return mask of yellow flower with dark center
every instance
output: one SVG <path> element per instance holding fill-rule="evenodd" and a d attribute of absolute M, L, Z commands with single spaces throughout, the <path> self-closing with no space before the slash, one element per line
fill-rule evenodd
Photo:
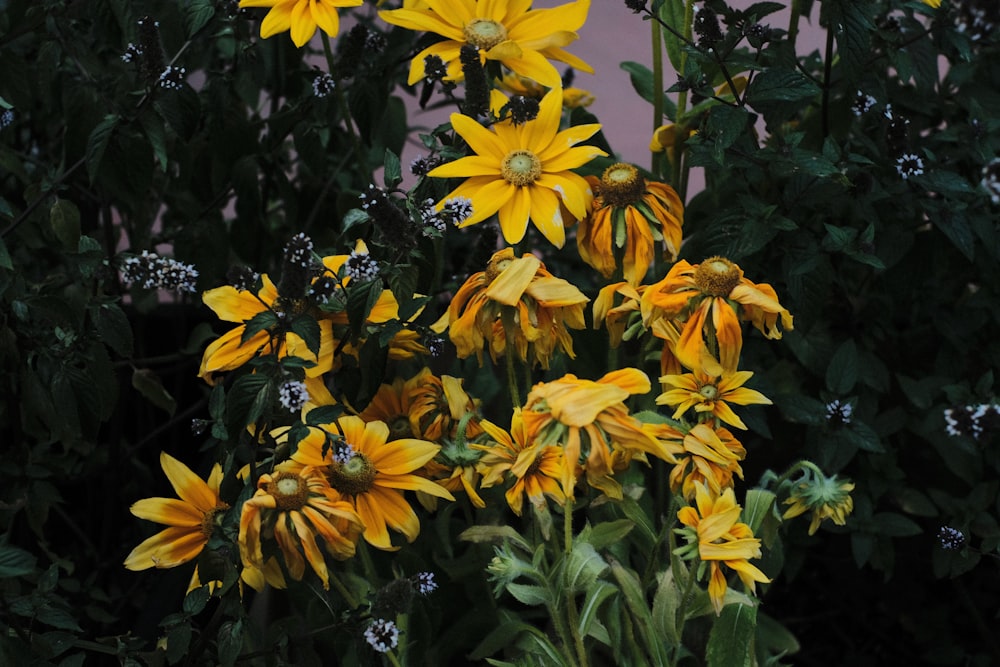
<path fill-rule="evenodd" d="M 308 378 L 315 378 L 331 369 L 335 345 L 331 322 L 326 319 L 318 320 L 321 335 L 319 354 L 313 354 L 303 340 L 292 331 L 280 331 L 280 326 L 258 331 L 244 340 L 247 322 L 270 309 L 281 323 L 302 315 L 309 309 L 305 300 L 289 300 L 280 297 L 274 284 L 266 274 L 261 277 L 263 285 L 257 294 L 230 286 L 224 286 L 206 291 L 203 295 L 203 302 L 212 309 L 221 320 L 240 324 L 212 342 L 205 350 L 198 376 L 210 384 L 215 384 L 217 373 L 234 370 L 244 365 L 251 359 L 260 354 L 274 354 L 279 357 L 296 356 L 317 364 L 304 370 Z"/>
<path fill-rule="evenodd" d="M 547 87 L 561 87 L 561 75 L 548 60 L 563 62 L 577 70 L 593 73 L 593 69 L 586 63 L 561 48 L 578 39 L 576 32 L 586 20 L 591 0 L 579 0 L 549 9 L 531 9 L 531 0 L 423 0 L 422 6 L 379 12 L 380 17 L 388 23 L 409 29 L 436 33 L 445 39 L 426 48 L 413 58 L 407 84 L 412 85 L 425 77 L 425 60 L 427 56 L 438 56 L 447 66 L 447 80 L 457 81 L 463 78 L 459 55 L 462 46 L 471 45 L 477 48 L 483 61 L 496 61 L 517 74 L 534 80 Z"/>
<path fill-rule="evenodd" d="M 415 376 L 407 380 L 398 377 L 390 384 L 382 384 L 370 403 L 359 415 L 366 421 L 383 421 L 390 426 L 390 439 L 410 437 L 437 442 L 445 438 L 452 437 L 454 429 L 465 414 L 476 410 L 475 404 L 462 387 L 462 380 L 451 376 L 436 376 L 428 368 L 424 368 Z M 467 437 L 473 437 L 479 433 L 478 420 L 474 417 L 467 423 Z"/>
<path fill-rule="evenodd" d="M 124 566 L 131 570 L 142 570 L 150 568 L 172 568 L 191 561 L 200 554 L 211 536 L 220 514 L 230 507 L 219 499 L 219 486 L 222 479 L 222 471 L 220 465 L 215 464 L 206 482 L 200 478 L 181 462 L 163 451 L 160 456 L 161 467 L 179 498 L 149 498 L 138 500 L 129 510 L 137 517 L 169 526 L 168 528 L 145 540 L 131 551 L 124 561 Z M 200 583 L 196 566 L 190 588 L 196 588 Z"/>
<path fill-rule="evenodd" d="M 657 244 L 662 244 L 669 261 L 675 260 L 681 244 L 684 208 L 677 193 L 669 185 L 644 179 L 633 165 L 622 163 L 616 163 L 607 168 L 600 179 L 592 176 L 586 177 L 595 194 L 590 214 L 581 220 L 577 236 L 578 249 L 583 260 L 607 278 L 612 277 L 620 265 L 625 279 L 630 284 L 637 285 L 642 281 L 655 257 Z"/>
<path fill-rule="evenodd" d="M 511 95 L 540 99 L 544 96 L 547 91 L 545 87 L 530 79 L 513 73 L 506 73 L 501 79 L 496 81 L 497 86 L 502 90 Z M 571 87 L 562 89 L 564 108 L 571 109 L 590 106 L 595 100 L 594 95 L 588 91 L 579 88 Z M 495 114 L 497 109 L 493 109 Z"/>
<path fill-rule="evenodd" d="M 306 561 L 321 580 L 325 589 L 329 587 L 329 574 L 324 556 L 316 541 L 317 536 L 323 539 L 327 553 L 340 561 L 353 556 L 363 528 L 361 521 L 351 505 L 333 493 L 321 470 L 309 467 L 300 467 L 298 471 L 280 469 L 260 477 L 256 493 L 243 504 L 240 524 L 239 541 L 242 560 L 248 566 L 264 568 L 262 539 L 273 537 L 279 547 L 289 573 L 294 580 L 301 580 L 304 574 Z"/>
<path fill-rule="evenodd" d="M 727 428 L 714 429 L 706 424 L 697 424 L 685 434 L 676 433 L 660 435 L 665 445 L 674 455 L 676 463 L 669 476 L 670 489 L 689 500 L 694 499 L 696 488 L 703 484 L 716 495 L 733 486 L 733 475 L 743 479 L 743 472 L 739 462 L 746 458 L 745 448 Z"/>
<path fill-rule="evenodd" d="M 394 550 L 388 531 L 389 527 L 403 534 L 410 543 L 418 536 L 420 528 L 419 519 L 403 495 L 404 490 L 422 491 L 447 500 L 454 500 L 451 493 L 431 480 L 413 473 L 435 457 L 440 448 L 437 444 L 413 438 L 390 439 L 389 426 L 381 421 L 366 422 L 359 417 L 345 416 L 330 424 L 322 424 L 299 442 L 288 469 L 295 470 L 300 466 L 315 467 L 323 472 L 331 487 L 355 508 L 365 528 L 364 539 L 379 549 Z M 332 445 L 329 436 L 333 436 L 336 440 Z"/>
<path fill-rule="evenodd" d="M 573 285 L 552 275 L 536 256 L 528 254 L 516 259 L 512 249 L 507 248 L 492 255 L 486 270 L 470 277 L 453 297 L 448 310 L 433 327 L 438 332 L 448 329 L 450 338 L 455 345 L 459 357 L 465 358 L 475 353 L 481 362 L 483 346 L 488 342 L 494 363 L 511 347 L 522 361 L 548 368 L 550 359 L 558 348 L 573 358 L 572 340 L 567 330 L 585 328 L 583 306 L 589 299 Z"/>
<path fill-rule="evenodd" d="M 261 25 L 260 36 L 265 39 L 288 30 L 295 45 L 300 48 L 310 41 L 318 27 L 331 37 L 336 37 L 339 31 L 339 19 L 336 8 L 355 7 L 363 5 L 363 0 L 239 0 L 239 8 L 257 7 L 270 8 Z"/>
<path fill-rule="evenodd" d="M 565 241 L 564 208 L 576 220 L 585 216 L 592 197 L 590 187 L 584 178 L 570 171 L 606 153 L 597 147 L 579 144 L 600 130 L 600 124 L 585 124 L 559 131 L 562 107 L 561 90 L 557 88 L 546 94 L 539 104 L 539 113 L 535 119 L 516 125 L 510 119 L 492 124 L 492 131 L 485 128 L 472 118 L 461 114 L 451 114 L 452 127 L 466 142 L 474 154 L 437 167 L 427 173 L 430 177 L 467 179 L 445 197 L 443 201 L 459 197 L 472 200 L 472 215 L 461 223 L 462 227 L 478 223 L 497 213 L 504 237 L 509 244 L 518 243 L 524 238 L 529 221 L 555 246 L 561 248 Z"/>
<path fill-rule="evenodd" d="M 762 557 L 760 542 L 747 524 L 739 522 L 741 507 L 736 503 L 734 491 L 728 488 L 720 494 L 712 494 L 705 485 L 698 484 L 695 497 L 697 509 L 689 506 L 679 509 L 678 516 L 679 521 L 693 530 L 682 530 L 681 534 L 689 541 L 690 547 L 697 546 L 697 554 L 701 561 L 710 564 L 710 575 L 708 589 L 709 597 L 717 614 L 721 613 L 728 584 L 721 566 L 725 565 L 739 576 L 745 587 L 755 593 L 755 582 L 768 583 L 770 579 L 747 560 Z M 680 547 L 677 552 L 688 552 L 689 547 Z"/>
<path fill-rule="evenodd" d="M 672 419 L 678 419 L 688 410 L 692 408 L 700 415 L 710 414 L 714 417 L 730 425 L 744 430 L 748 428 L 727 404 L 732 403 L 738 405 L 761 404 L 771 405 L 772 401 L 759 392 L 742 386 L 754 375 L 749 371 L 739 371 L 718 376 L 712 376 L 702 372 L 667 375 L 662 376 L 660 380 L 665 391 L 656 398 L 657 405 L 677 406 Z"/>
<path fill-rule="evenodd" d="M 523 510 L 523 502 L 525 495 L 536 508 L 544 508 L 547 497 L 561 505 L 565 504 L 566 497 L 559 483 L 564 466 L 563 449 L 556 445 L 538 445 L 533 434 L 528 431 L 519 409 L 514 411 L 509 432 L 484 419 L 482 426 L 487 435 L 494 441 L 495 445 L 472 445 L 485 452 L 478 467 L 483 476 L 481 484 L 482 488 L 489 488 L 503 482 L 509 473 L 516 479 L 504 496 L 512 510 L 520 516 Z"/>
<path fill-rule="evenodd" d="M 610 372 L 596 381 L 581 379 L 571 374 L 550 382 L 536 384 L 529 393 L 522 415 L 528 431 L 534 435 L 539 446 L 559 444 L 564 450 L 564 460 L 561 478 L 562 488 L 567 497 L 574 497 L 574 488 L 581 468 L 586 474 L 587 483 L 612 498 L 620 499 L 622 495 L 621 485 L 613 479 L 614 472 L 628 462 L 632 456 L 649 454 L 671 461 L 672 456 L 663 445 L 645 429 L 643 423 L 631 415 L 624 403 L 630 395 L 648 393 L 651 387 L 648 377 L 637 369 L 627 368 Z"/>
<path fill-rule="evenodd" d="M 846 518 L 853 510 L 853 500 L 850 494 L 855 485 L 849 480 L 839 479 L 835 475 L 831 477 L 822 476 L 818 479 L 810 479 L 793 487 L 789 498 L 784 501 L 789 507 L 782 516 L 786 519 L 796 517 L 808 511 L 813 512 L 808 534 L 813 535 L 823 520 L 830 519 L 837 525 L 842 526 L 846 524 Z"/>
<path fill-rule="evenodd" d="M 774 289 L 768 284 L 755 284 L 744 277 L 742 270 L 737 265 L 722 257 L 714 257 L 694 266 L 683 260 L 677 262 L 663 279 L 644 290 L 640 303 L 644 324 L 649 327 L 661 318 L 679 318 L 685 322 L 674 351 L 681 363 L 689 369 L 701 368 L 708 372 L 721 375 L 723 371 L 736 372 L 742 347 L 742 334 L 739 319 L 748 320 L 768 338 L 781 338 L 777 324 L 779 317 L 784 328 L 791 331 L 793 322 L 792 316 L 778 301 Z M 718 360 L 705 343 L 706 337 L 717 341 Z"/>

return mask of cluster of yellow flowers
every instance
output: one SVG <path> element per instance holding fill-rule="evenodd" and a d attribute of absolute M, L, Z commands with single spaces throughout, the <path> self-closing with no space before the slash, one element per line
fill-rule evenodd
<path fill-rule="evenodd" d="M 393 550 L 390 529 L 414 541 L 421 524 L 403 492 L 414 491 L 427 509 L 461 491 L 482 508 L 481 490 L 507 483 L 506 501 L 520 515 L 525 497 L 540 512 L 549 500 L 564 506 L 585 485 L 611 498 L 623 498 L 616 473 L 652 455 L 673 465 L 669 486 L 689 504 L 677 516 L 699 559 L 710 564 L 709 594 L 720 611 L 726 589 L 725 564 L 750 588 L 769 579 L 748 561 L 761 555 L 760 541 L 743 522 L 733 490 L 746 450 L 729 429 L 747 428 L 730 406 L 771 403 L 763 394 L 743 386 L 753 374 L 739 369 L 744 321 L 771 339 L 792 328 L 792 318 L 769 285 L 752 283 L 730 260 L 716 256 L 694 265 L 679 260 L 658 283 L 642 284 L 659 255 L 674 262 L 681 247 L 684 208 L 671 186 L 646 180 L 632 164 L 611 164 L 599 179 L 573 172 L 606 152 L 586 143 L 601 127 L 595 123 L 560 129 L 567 100 L 580 104 L 586 95 L 566 93 L 551 59 L 588 72 L 588 65 L 564 50 L 586 18 L 590 0 L 577 0 L 552 9 L 532 10 L 530 1 L 422 0 L 379 13 L 390 24 L 443 37 L 413 58 L 408 81 L 423 79 L 426 56 L 439 56 L 451 81 L 461 82 L 460 47 L 470 44 L 507 71 L 507 80 L 494 85 L 540 95 L 536 117 L 518 122 L 502 113 L 510 100 L 494 89 L 490 127 L 467 115 L 453 113 L 450 125 L 469 147 L 468 155 L 430 170 L 429 178 L 465 178 L 438 206 L 455 197 L 472 200 L 472 213 L 460 226 L 473 225 L 496 216 L 508 244 L 523 241 L 529 222 L 558 249 L 574 222 L 580 257 L 612 283 L 601 290 L 593 305 L 593 326 L 606 328 L 613 346 L 646 330 L 661 343 L 661 393 L 655 402 L 673 409 L 670 423 L 646 423 L 630 413 L 625 401 L 652 392 L 650 377 L 636 368 L 617 369 L 594 381 L 570 375 L 532 386 L 523 403 L 512 380 L 513 413 L 508 430 L 484 419 L 459 379 L 426 370 L 381 386 L 369 406 L 317 425 L 307 420 L 310 410 L 336 403 L 323 379 L 337 371 L 341 354 L 356 354 L 345 334 L 351 326 L 344 309 L 285 295 L 264 275 L 253 290 L 222 287 L 205 292 L 204 301 L 223 320 L 237 325 L 207 348 L 198 374 L 209 383 L 263 354 L 306 360 L 302 420 L 309 424 L 289 448 L 292 428 L 273 429 L 268 437 L 291 454 L 269 460 L 252 496 L 240 505 L 238 539 L 243 578 L 250 586 L 283 585 L 285 575 L 301 579 L 307 562 L 326 587 L 330 582 L 325 557 L 350 558 L 361 538 L 378 549 Z M 579 288 L 549 272 L 539 257 L 505 248 L 495 253 L 484 270 L 468 278 L 433 329 L 447 333 L 459 357 L 477 356 L 546 369 L 559 353 L 574 358 L 572 331 L 584 328 L 587 298 Z M 160 460 L 180 499 L 152 498 L 135 503 L 133 514 L 169 526 L 134 549 L 125 562 L 128 568 L 170 567 L 193 560 L 205 547 L 229 506 L 220 499 L 218 465 L 206 482 L 165 453 Z M 298 47 L 308 42 L 317 27 L 334 36 L 338 28 L 336 8 L 361 5 L 361 0 L 240 0 L 241 7 L 271 7 L 261 27 L 262 38 L 287 30 Z M 367 251 L 360 241 L 353 254 L 323 257 L 323 274 L 311 276 L 347 290 L 352 277 L 344 269 L 351 257 Z M 366 324 L 377 326 L 399 318 L 399 305 L 390 290 L 381 290 L 368 310 Z M 427 352 L 414 332 L 404 327 L 391 339 L 390 358 L 410 359 Z M 318 324 L 318 343 L 311 345 L 287 323 L 304 316 Z M 801 502 L 789 514 L 806 511 Z"/>

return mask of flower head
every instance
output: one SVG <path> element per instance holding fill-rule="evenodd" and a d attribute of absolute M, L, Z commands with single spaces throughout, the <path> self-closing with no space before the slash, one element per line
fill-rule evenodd
<path fill-rule="evenodd" d="M 220 465 L 215 464 L 206 482 L 200 478 L 181 462 L 162 451 L 160 458 L 161 466 L 179 498 L 148 498 L 137 501 L 130 509 L 134 516 L 169 526 L 168 528 L 145 540 L 131 551 L 124 561 L 125 568 L 132 570 L 142 570 L 150 568 L 172 568 L 190 561 L 199 555 L 212 535 L 219 514 L 230 507 L 219 499 L 219 486 L 222 479 L 222 471 Z M 196 566 L 192 581 L 192 589 L 199 580 Z"/>
<path fill-rule="evenodd" d="M 709 597 L 717 614 L 721 613 L 728 584 L 721 566 L 725 566 L 736 573 L 747 588 L 754 592 L 756 582 L 767 583 L 771 580 L 747 560 L 761 557 L 760 541 L 747 524 L 739 522 L 741 508 L 736 502 L 733 490 L 727 489 L 719 495 L 711 493 L 706 486 L 699 484 L 696 488 L 696 507 L 686 506 L 678 511 L 678 520 L 689 528 L 678 531 L 690 544 L 686 547 L 679 548 L 678 553 L 688 554 L 695 546 L 700 560 L 710 564 L 710 576 L 708 588 Z"/>
<path fill-rule="evenodd" d="M 678 419 L 688 410 L 692 408 L 700 415 L 710 414 L 717 419 L 737 428 L 746 429 L 746 424 L 729 408 L 729 403 L 740 405 L 757 404 L 772 404 L 771 400 L 759 392 L 742 386 L 754 373 L 747 371 L 739 371 L 714 377 L 703 372 L 687 373 L 680 375 L 664 375 L 660 379 L 665 391 L 657 397 L 656 403 L 662 405 L 677 406 L 672 419 Z"/>
<path fill-rule="evenodd" d="M 725 489 L 734 487 L 733 477 L 744 478 L 740 462 L 746 457 L 746 450 L 727 428 L 716 429 L 704 423 L 695 426 L 685 434 L 678 432 L 664 434 L 661 438 L 666 440 L 665 444 L 674 454 L 676 463 L 669 476 L 671 490 L 689 500 L 694 498 L 698 487 L 703 485 L 715 494 L 720 494 Z"/>
<path fill-rule="evenodd" d="M 434 32 L 446 38 L 417 53 L 411 64 L 408 81 L 411 86 L 425 77 L 425 59 L 429 56 L 438 56 L 447 66 L 447 80 L 458 81 L 463 77 L 458 55 L 463 45 L 471 45 L 478 49 L 482 61 L 495 60 L 515 73 L 532 79 L 548 87 L 561 87 L 561 75 L 548 60 L 554 60 L 568 64 L 575 69 L 592 73 L 593 69 L 586 63 L 562 48 L 577 39 L 576 31 L 585 23 L 591 0 L 579 0 L 549 9 L 531 9 L 531 0 L 502 0 L 491 2 L 480 0 L 425 0 L 420 6 L 379 12 L 380 17 L 388 23 L 413 30 Z"/>
<path fill-rule="evenodd" d="M 576 220 L 585 217 L 592 195 L 590 187 L 584 178 L 570 171 L 606 153 L 595 146 L 578 145 L 601 129 L 599 124 L 580 125 L 559 131 L 562 106 L 560 89 L 553 89 L 539 102 L 539 113 L 535 119 L 516 125 L 511 118 L 493 124 L 491 132 L 473 118 L 460 114 L 451 114 L 452 127 L 468 144 L 474 154 L 437 167 L 427 173 L 430 177 L 467 179 L 444 198 L 464 197 L 472 201 L 472 214 L 461 223 L 461 227 L 476 224 L 497 213 L 504 236 L 508 243 L 518 243 L 524 238 L 529 221 L 554 245 L 561 248 L 565 241 L 563 208 Z"/>
<path fill-rule="evenodd" d="M 617 163 L 607 168 L 600 179 L 592 176 L 586 177 L 595 193 L 590 214 L 581 220 L 577 238 L 578 246 L 582 259 L 609 279 L 620 265 L 626 281 L 636 286 L 641 282 L 654 258 L 656 244 L 661 242 L 671 262 L 675 259 L 682 241 L 683 206 L 678 195 L 669 185 L 645 180 L 633 165 Z"/>
<path fill-rule="evenodd" d="M 513 349 L 522 361 L 548 368 L 550 359 L 558 347 L 573 358 L 572 340 L 567 330 L 585 328 L 583 308 L 588 299 L 581 291 L 568 282 L 552 275 L 537 257 L 528 253 L 517 259 L 512 249 L 507 248 L 492 255 L 486 270 L 470 277 L 454 296 L 447 312 L 435 325 L 436 332 L 447 329 L 461 359 L 474 354 L 481 359 L 483 346 L 488 343 L 494 361 Z"/>
<path fill-rule="evenodd" d="M 257 7 L 270 8 L 261 25 L 261 38 L 265 39 L 282 32 L 289 31 L 295 46 L 300 48 L 310 41 L 318 27 L 331 37 L 336 37 L 339 31 L 339 19 L 336 9 L 344 7 L 355 7 L 363 5 L 363 0 L 240 0 L 239 8 Z"/>
<path fill-rule="evenodd" d="M 366 422 L 359 417 L 345 416 L 332 423 L 309 429 L 310 433 L 300 441 L 289 465 L 290 471 L 310 466 L 319 469 L 332 488 L 357 512 L 364 527 L 364 539 L 379 549 L 395 550 L 390 540 L 388 528 L 402 533 L 410 543 L 418 536 L 420 528 L 419 520 L 403 494 L 404 490 L 422 491 L 447 500 L 454 500 L 452 494 L 434 482 L 414 473 L 437 454 L 441 447 L 430 442 L 412 438 L 390 439 L 389 426 L 381 421 Z M 350 448 L 329 446 L 331 436 L 340 437 Z"/>
<path fill-rule="evenodd" d="M 811 535 L 815 533 L 823 520 L 830 519 L 837 525 L 843 526 L 846 522 L 846 517 L 853 511 L 853 500 L 850 495 L 855 486 L 850 480 L 840 479 L 835 475 L 827 477 L 814 470 L 815 474 L 809 475 L 802 481 L 792 487 L 789 498 L 784 501 L 789 506 L 782 518 L 793 518 L 810 510 L 813 514 L 808 533 Z"/>
<path fill-rule="evenodd" d="M 306 560 L 321 580 L 325 589 L 329 587 L 329 575 L 325 559 L 317 544 L 317 536 L 323 539 L 327 553 L 339 560 L 354 556 L 356 544 L 364 527 L 350 503 L 343 500 L 331 487 L 319 468 L 301 467 L 295 472 L 286 467 L 260 477 L 256 493 L 243 504 L 239 535 L 241 556 L 245 566 L 264 568 L 262 538 L 272 536 L 277 543 L 292 579 L 300 580 L 304 574 Z"/>

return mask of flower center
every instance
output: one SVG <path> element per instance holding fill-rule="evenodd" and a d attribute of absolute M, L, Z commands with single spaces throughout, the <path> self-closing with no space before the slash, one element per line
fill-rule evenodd
<path fill-rule="evenodd" d="M 501 174 L 504 179 L 516 186 L 528 186 L 541 176 L 542 168 L 540 160 L 533 152 L 526 150 L 515 150 L 508 154 L 504 159 L 501 166 Z"/>
<path fill-rule="evenodd" d="M 703 385 L 699 390 L 700 395 L 709 401 L 714 401 L 718 396 L 718 388 L 713 385 Z"/>
<path fill-rule="evenodd" d="M 331 465 L 328 470 L 328 476 L 331 486 L 343 494 L 355 496 L 368 491 L 374 483 L 377 471 L 368 458 L 362 454 L 356 453 L 352 457 L 342 464 Z"/>
<path fill-rule="evenodd" d="M 475 46 L 480 49 L 488 50 L 507 39 L 507 31 L 503 25 L 492 20 L 477 18 L 466 24 L 463 30 L 463 35 L 466 42 Z"/>
<path fill-rule="evenodd" d="M 308 484 L 305 479 L 294 473 L 280 472 L 274 475 L 268 487 L 268 491 L 275 499 L 277 509 L 282 511 L 299 510 L 306 504 L 308 497 Z"/>
<path fill-rule="evenodd" d="M 618 207 L 625 207 L 633 204 L 640 200 L 646 189 L 646 183 L 634 166 L 624 163 L 616 163 L 607 168 L 602 174 L 601 181 L 600 194 L 606 203 Z"/>
<path fill-rule="evenodd" d="M 409 419 L 406 415 L 398 415 L 388 424 L 390 429 L 389 441 L 405 438 L 410 438 L 414 437 Z"/>
<path fill-rule="evenodd" d="M 204 513 L 201 526 L 202 533 L 206 539 L 210 538 L 216 526 L 221 524 L 222 517 L 220 516 L 225 510 L 229 509 L 229 505 L 220 502 L 220 505 L 208 512 Z"/>
<path fill-rule="evenodd" d="M 693 279 L 699 290 L 708 295 L 718 297 L 727 297 L 739 283 L 741 278 L 739 267 L 727 259 L 720 257 L 713 257 L 699 264 L 694 273 Z"/>
<path fill-rule="evenodd" d="M 508 248 L 495 254 L 490 260 L 485 271 L 486 283 L 491 284 L 502 272 L 508 268 L 515 258 L 512 250 Z"/>

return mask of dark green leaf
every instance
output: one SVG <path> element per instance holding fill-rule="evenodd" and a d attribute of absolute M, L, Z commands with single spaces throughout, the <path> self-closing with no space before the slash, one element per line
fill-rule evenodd
<path fill-rule="evenodd" d="M 217 637 L 218 645 L 218 657 L 221 664 L 226 666 L 233 665 L 241 652 L 245 631 L 243 619 L 238 619 L 231 621 L 225 621 L 219 629 Z"/>
<path fill-rule="evenodd" d="M 0 268 L 10 270 L 14 268 L 12 260 L 5 242 L 0 237 Z"/>
<path fill-rule="evenodd" d="M 187 0 L 185 11 L 185 23 L 187 30 L 187 36 L 192 39 L 211 19 L 215 12 L 214 4 L 209 0 Z"/>
<path fill-rule="evenodd" d="M 604 549 L 622 540 L 636 526 L 633 522 L 627 519 L 620 519 L 620 520 L 600 522 L 581 534 L 580 539 L 584 539 L 588 542 L 596 549 Z"/>
<path fill-rule="evenodd" d="M 802 100 L 814 97 L 820 92 L 818 86 L 808 78 L 795 70 L 774 68 L 759 73 L 752 81 L 747 91 L 747 102 L 752 106 L 776 102 L 785 102 Z"/>
<path fill-rule="evenodd" d="M 399 156 L 387 148 L 384 154 L 384 170 L 383 181 L 386 188 L 391 190 L 395 188 L 402 180 L 401 166 Z"/>
<path fill-rule="evenodd" d="M 16 546 L 5 544 L 0 544 L 0 578 L 5 578 L 20 577 L 30 573 L 35 570 L 36 558 L 29 552 Z"/>
<path fill-rule="evenodd" d="M 627 61 L 620 63 L 620 68 L 629 73 L 632 85 L 636 92 L 645 100 L 650 103 L 654 103 L 653 74 L 651 70 L 641 63 Z M 665 117 L 672 118 L 676 116 L 676 106 L 662 90 L 656 92 L 660 95 Z"/>
<path fill-rule="evenodd" d="M 843 396 L 852 390 L 857 382 L 858 374 L 858 358 L 857 347 L 854 341 L 849 339 L 843 342 L 833 356 L 827 369 L 826 376 L 826 384 L 828 389 L 836 394 Z"/>
<path fill-rule="evenodd" d="M 88 174 L 91 184 L 95 182 L 97 173 L 105 152 L 117 126 L 121 119 L 118 115 L 108 114 L 93 130 L 89 136 L 86 151 L 86 162 Z"/>
<path fill-rule="evenodd" d="M 151 369 L 135 369 L 132 376 L 132 386 L 154 405 L 164 410 L 172 416 L 176 409 L 176 401 L 164 388 L 160 379 Z"/>
<path fill-rule="evenodd" d="M 343 408 L 340 404 L 315 407 L 306 414 L 306 424 L 313 426 L 332 424 L 343 414 Z"/>
<path fill-rule="evenodd" d="M 923 532 L 919 525 L 910 519 L 899 514 L 887 512 L 875 514 L 872 519 L 879 534 L 891 537 L 904 537 L 918 535 Z"/>
<path fill-rule="evenodd" d="M 172 626 L 166 632 L 166 658 L 169 664 L 176 664 L 187 654 L 192 635 L 192 629 L 190 623 L 184 622 Z"/>
<path fill-rule="evenodd" d="M 78 248 L 81 232 L 80 212 L 76 205 L 69 200 L 57 198 L 50 210 L 50 223 L 57 238 L 65 249 L 74 251 Z"/>
<path fill-rule="evenodd" d="M 183 603 L 183 611 L 188 614 L 195 615 L 200 613 L 205 607 L 211 595 L 208 585 L 202 585 L 188 593 L 185 597 Z"/>
<path fill-rule="evenodd" d="M 739 604 L 728 604 L 723 608 L 721 613 L 715 621 L 710 632 L 706 649 L 706 662 L 709 667 L 749 667 L 753 661 L 753 641 L 757 620 L 757 610 L 754 606 Z"/>
<path fill-rule="evenodd" d="M 133 350 L 133 334 L 131 324 L 122 309 L 114 302 L 101 305 L 92 311 L 94 315 L 94 323 L 101 340 L 117 354 L 122 357 L 131 357 Z"/>
<path fill-rule="evenodd" d="M 320 351 L 321 341 L 321 329 L 319 324 L 312 315 L 305 313 L 295 318 L 291 324 L 291 332 L 300 337 L 305 343 L 310 352 L 318 356 Z"/>
<path fill-rule="evenodd" d="M 268 309 L 260 312 L 255 315 L 249 320 L 245 322 L 244 330 L 241 336 L 241 344 L 244 344 L 261 331 L 268 331 L 277 326 L 279 322 L 277 315 L 274 311 Z"/>

